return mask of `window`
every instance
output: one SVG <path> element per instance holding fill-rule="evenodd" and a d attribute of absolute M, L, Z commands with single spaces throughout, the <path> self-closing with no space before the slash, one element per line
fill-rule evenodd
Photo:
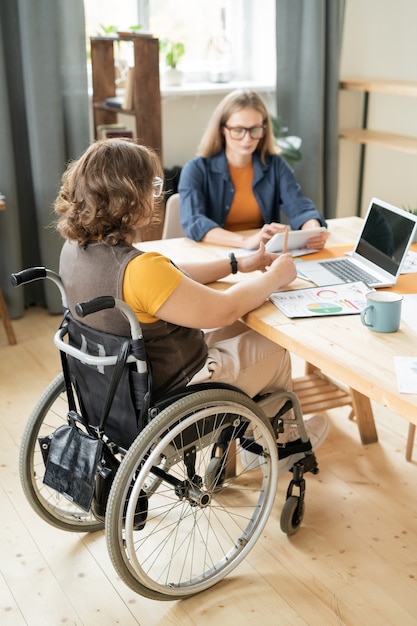
<path fill-rule="evenodd" d="M 237 55 L 241 47 L 241 39 L 243 34 L 242 23 L 242 0 L 234 0 L 234 7 L 232 17 L 230 11 L 230 3 L 223 0 L 202 0 L 191 2 L 187 0 L 149 0 L 149 24 L 150 30 L 162 39 L 166 38 L 184 42 L 186 52 L 181 67 L 187 76 L 188 80 L 212 80 L 216 82 L 224 82 L 236 78 L 242 78 L 238 69 L 239 65 Z"/>
<path fill-rule="evenodd" d="M 88 39 L 92 36 L 104 35 L 106 30 L 113 28 L 115 32 L 118 30 L 127 30 L 139 24 L 138 4 L 131 0 L 118 0 L 116 4 L 113 0 L 84 0 L 85 19 L 86 27 L 86 35 Z"/>
<path fill-rule="evenodd" d="M 150 32 L 160 39 L 169 39 L 182 42 L 186 51 L 181 63 L 181 68 L 185 73 L 187 82 L 204 81 L 224 82 L 229 80 L 244 81 L 248 80 L 271 85 L 275 84 L 275 0 L 265 0 L 261 3 L 250 0 L 167 0 L 118 0 L 116 9 L 114 0 L 84 0 L 85 5 L 87 37 L 104 33 L 103 25 L 106 29 L 113 26 L 114 30 L 128 30 L 133 26 L 140 24 L 142 32 Z"/>

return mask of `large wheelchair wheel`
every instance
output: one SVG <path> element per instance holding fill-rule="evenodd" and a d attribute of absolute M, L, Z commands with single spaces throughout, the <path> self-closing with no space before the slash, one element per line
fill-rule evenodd
<path fill-rule="evenodd" d="M 255 544 L 270 514 L 276 491 L 278 467 L 276 440 L 268 418 L 252 400 L 236 390 L 211 389 L 191 393 L 163 410 L 138 436 L 128 451 L 116 475 L 110 492 L 106 516 L 106 536 L 109 553 L 116 570 L 124 582 L 137 593 L 154 600 L 175 600 L 203 591 L 224 578 L 243 560 Z M 251 463 L 241 463 L 241 449 L 250 452 Z"/>
<path fill-rule="evenodd" d="M 27 500 L 38 515 L 46 522 L 62 530 L 77 532 L 92 532 L 103 528 L 104 524 L 96 519 L 91 512 L 86 512 L 59 493 L 43 484 L 43 478 L 45 471 L 45 467 L 40 445 L 38 441 L 38 437 L 47 437 L 59 427 L 67 422 L 68 405 L 63 374 L 61 372 L 47 388 L 35 407 L 26 426 L 21 443 L 19 464 L 21 484 Z"/>

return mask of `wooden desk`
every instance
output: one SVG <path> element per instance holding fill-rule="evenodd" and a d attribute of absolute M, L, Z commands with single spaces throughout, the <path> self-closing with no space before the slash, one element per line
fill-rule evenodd
<path fill-rule="evenodd" d="M 307 362 L 306 377 L 295 383 L 295 391 L 300 395 L 304 412 L 314 406 L 308 392 L 303 400 L 305 385 L 310 381 L 310 391 L 317 384 L 321 397 L 315 398 L 316 406 L 325 411 L 326 396 L 334 386 L 333 395 L 328 396 L 328 408 L 350 404 L 357 421 L 362 443 L 367 444 L 377 441 L 377 434 L 370 400 L 376 401 L 409 420 L 410 424 L 417 425 L 417 395 L 398 393 L 393 361 L 393 355 L 416 356 L 417 334 L 402 321 L 399 332 L 392 334 L 376 334 L 363 327 L 358 316 L 348 316 L 300 319 L 292 320 L 283 315 L 270 301 L 246 315 L 243 321 L 251 328 L 281 345 Z M 137 245 L 140 249 L 158 251 L 177 261 L 191 259 L 210 259 L 225 255 L 228 249 L 194 242 L 185 238 L 144 242 Z M 330 234 L 327 248 L 321 256 L 336 256 L 355 242 L 362 220 L 357 217 L 328 220 Z M 394 290 L 401 291 L 412 291 L 406 286 L 414 283 L 417 276 L 413 275 L 401 276 Z M 237 274 L 215 284 L 214 288 L 223 289 L 238 280 L 245 280 L 245 275 Z M 309 286 L 305 281 L 298 279 L 292 284 L 294 288 Z M 333 380 L 342 382 L 342 388 L 333 384 Z"/>

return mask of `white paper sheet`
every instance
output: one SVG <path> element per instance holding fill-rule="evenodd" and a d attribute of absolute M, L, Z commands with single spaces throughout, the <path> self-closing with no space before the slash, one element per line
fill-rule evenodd
<path fill-rule="evenodd" d="M 403 265 L 401 269 L 401 274 L 404 274 L 413 273 L 417 272 L 417 252 L 409 250 L 404 261 Z"/>
<path fill-rule="evenodd" d="M 401 319 L 407 323 L 413 330 L 417 332 L 417 294 L 404 294 L 402 305 L 401 315 Z M 417 352 L 417 345 L 416 350 Z"/>
<path fill-rule="evenodd" d="M 394 356 L 394 365 L 397 379 L 398 389 L 400 393 L 417 394 L 417 355 L 414 357 L 410 357 Z"/>
<path fill-rule="evenodd" d="M 279 292 L 271 294 L 269 300 L 289 318 L 327 316 L 355 314 L 360 314 L 361 310 L 367 305 L 366 294 L 372 290 L 362 282 L 358 282 L 346 283 L 323 287 L 317 287 Z"/>

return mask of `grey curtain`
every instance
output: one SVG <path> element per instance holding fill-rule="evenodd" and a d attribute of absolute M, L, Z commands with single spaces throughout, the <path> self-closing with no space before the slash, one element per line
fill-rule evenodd
<path fill-rule="evenodd" d="M 289 127 L 290 133 L 302 138 L 302 159 L 295 167 L 297 177 L 305 194 L 313 200 L 319 210 L 328 218 L 335 217 L 337 192 L 338 156 L 338 96 L 339 68 L 345 0 L 276 0 L 277 76 L 277 110 Z"/>
<path fill-rule="evenodd" d="M 83 0 L 1 0 L 0 9 L 0 190 L 6 197 L 7 210 L 0 213 L 0 282 L 12 318 L 22 315 L 25 307 L 34 304 L 47 305 L 51 313 L 61 312 L 60 298 L 54 285 L 41 281 L 24 288 L 14 289 L 10 283 L 10 274 L 25 267 L 42 265 L 56 271 L 62 241 L 51 226 L 53 219 L 52 205 L 67 161 L 77 156 L 89 144 L 89 109 L 86 64 L 84 9 Z"/>

